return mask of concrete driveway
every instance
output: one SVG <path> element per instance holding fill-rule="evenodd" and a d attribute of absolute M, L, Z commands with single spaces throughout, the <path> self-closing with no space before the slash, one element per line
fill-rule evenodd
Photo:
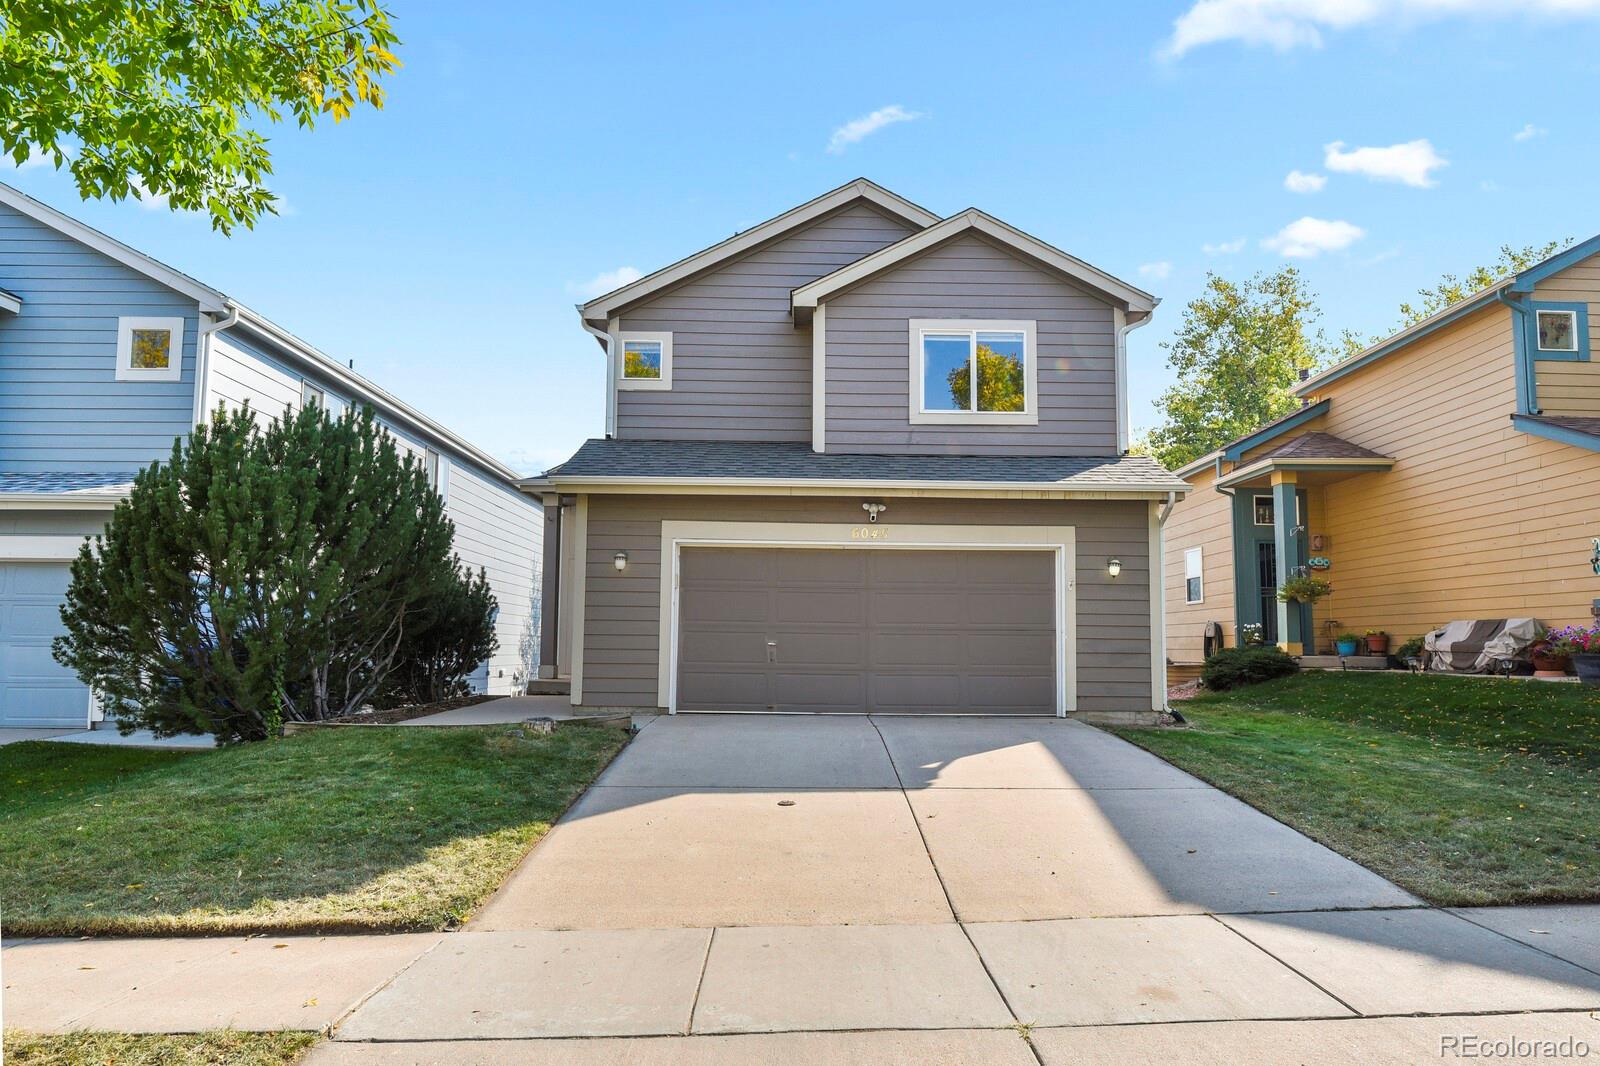
<path fill-rule="evenodd" d="M 1584 1012 L 1600 1008 L 1600 942 L 1593 910 L 1457 913 L 1428 909 L 1396 886 L 1129 744 L 1077 722 L 1027 719 L 683 716 L 651 722 L 463 932 L 445 937 L 347 1019 L 312 1061 L 366 1063 L 427 1061 L 736 1062 L 799 1058 L 845 1062 L 1275 1061 L 1314 1049 L 1324 1061 L 1408 1061 L 1437 1055 L 1443 1035 L 1507 1033 L 1507 1020 L 1462 1018 L 1477 1012 L 1532 1011 L 1516 1034 L 1576 1036 L 1600 1047 L 1600 1023 Z"/>

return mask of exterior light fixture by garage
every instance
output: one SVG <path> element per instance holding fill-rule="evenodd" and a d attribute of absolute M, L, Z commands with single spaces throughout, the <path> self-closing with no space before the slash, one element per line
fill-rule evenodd
<path fill-rule="evenodd" d="M 1120 575 L 1122 568 L 1121 559 L 1112 557 L 1114 558 L 1109 559 L 1107 568 L 1109 576 L 1114 579 Z"/>
<path fill-rule="evenodd" d="M 624 551 L 619 551 L 614 556 L 613 560 L 615 569 L 620 572 L 625 570 L 628 562 L 628 554 Z"/>
<path fill-rule="evenodd" d="M 864 502 L 862 506 L 869 516 L 869 522 L 876 522 L 880 513 L 884 512 L 887 509 L 886 504 L 879 502 Z"/>

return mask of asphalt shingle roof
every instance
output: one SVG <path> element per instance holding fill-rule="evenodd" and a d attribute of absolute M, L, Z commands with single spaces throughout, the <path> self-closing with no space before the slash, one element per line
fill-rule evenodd
<path fill-rule="evenodd" d="M 1131 488 L 1167 489 L 1182 486 L 1181 480 L 1148 457 L 885 455 L 818 454 L 806 443 L 615 440 L 588 440 L 574 456 L 548 473 L 563 479 L 601 478 L 683 478 L 765 480 L 837 480 L 871 482 L 944 481 L 955 483 L 988 482 L 998 484 L 1059 485 L 1062 489 Z"/>
<path fill-rule="evenodd" d="M 1251 460 L 1251 463 L 1267 459 L 1384 459 L 1388 457 L 1331 434 L 1320 432 L 1308 432 L 1291 438 Z"/>
<path fill-rule="evenodd" d="M 63 472 L 59 473 L 0 473 L 0 494 L 57 494 L 61 495 L 126 493 L 132 486 L 132 476 L 124 473 Z"/>
<path fill-rule="evenodd" d="M 1562 416 L 1544 416 L 1534 416 L 1532 420 L 1590 435 L 1600 438 L 1600 417 Z"/>

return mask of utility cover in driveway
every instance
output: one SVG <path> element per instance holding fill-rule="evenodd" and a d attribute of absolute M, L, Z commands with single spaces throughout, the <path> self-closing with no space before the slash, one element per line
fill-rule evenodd
<path fill-rule="evenodd" d="M 680 563 L 678 705 L 682 710 L 936 713 L 1054 714 L 1055 556 L 1045 551 L 851 549 L 685 548 Z"/>

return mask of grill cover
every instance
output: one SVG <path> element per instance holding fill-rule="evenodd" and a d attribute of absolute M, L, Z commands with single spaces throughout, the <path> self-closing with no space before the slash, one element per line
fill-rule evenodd
<path fill-rule="evenodd" d="M 1455 621 L 1425 636 L 1424 666 L 1429 671 L 1481 674 L 1493 672 L 1506 661 L 1526 661 L 1531 659 L 1530 646 L 1545 635 L 1545 627 L 1534 618 L 1511 618 Z"/>

